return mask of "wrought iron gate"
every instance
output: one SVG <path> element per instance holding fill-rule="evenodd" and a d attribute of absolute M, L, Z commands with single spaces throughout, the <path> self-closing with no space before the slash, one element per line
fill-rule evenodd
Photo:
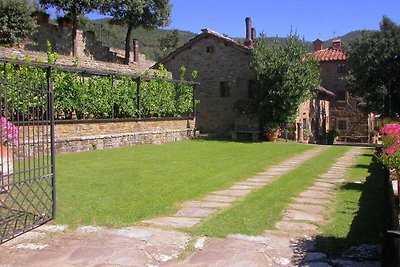
<path fill-rule="evenodd" d="M 50 69 L 37 68 L 28 72 L 23 72 L 27 68 L 12 64 L 3 63 L 3 67 L 0 71 L 0 182 L 0 244 L 43 224 L 55 217 L 55 196 L 54 133 L 53 96 L 50 75 Z M 29 80 L 24 75 L 33 75 Z M 21 72 L 15 75 L 15 71 Z"/>

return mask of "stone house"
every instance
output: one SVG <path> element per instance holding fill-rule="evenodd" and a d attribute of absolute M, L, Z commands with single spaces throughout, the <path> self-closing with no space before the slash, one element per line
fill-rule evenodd
<path fill-rule="evenodd" d="M 332 46 L 328 48 L 324 48 L 324 44 L 325 43 L 318 39 L 313 42 L 314 50 L 314 54 L 320 64 L 321 72 L 321 85 L 335 95 L 331 98 L 329 128 L 332 129 L 340 129 L 340 139 L 343 141 L 362 141 L 367 142 L 371 127 L 372 115 L 363 113 L 357 106 L 357 99 L 349 93 L 346 86 L 345 76 L 347 72 L 347 68 L 348 56 L 342 47 L 342 43 L 340 39 L 333 40 Z"/>
<path fill-rule="evenodd" d="M 198 74 L 197 81 L 201 83 L 196 87 L 196 97 L 198 101 L 196 113 L 196 127 L 201 133 L 228 135 L 233 131 L 239 131 L 243 132 L 250 131 L 254 132 L 259 130 L 258 121 L 256 117 L 251 118 L 240 115 L 232 109 L 236 102 L 249 100 L 255 94 L 258 89 L 255 72 L 250 68 L 250 57 L 255 38 L 255 29 L 251 27 L 251 18 L 246 18 L 246 38 L 243 44 L 209 29 L 203 29 L 201 33 L 157 63 L 152 68 L 156 68 L 161 64 L 172 73 L 173 78 L 179 79 L 181 66 L 185 66 L 188 74 L 196 70 Z M 296 121 L 303 123 L 303 116 L 306 121 L 298 129 L 302 127 L 309 128 L 312 117 L 321 117 L 314 114 L 323 110 L 328 112 L 328 109 L 315 108 L 320 101 L 326 101 L 322 99 L 312 100 L 302 105 L 301 118 Z M 323 96 L 327 91 L 321 91 Z M 317 120 L 321 123 L 325 120 Z"/>

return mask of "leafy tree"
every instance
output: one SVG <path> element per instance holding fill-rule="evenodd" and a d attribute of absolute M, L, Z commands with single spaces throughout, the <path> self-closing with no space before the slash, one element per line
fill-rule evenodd
<path fill-rule="evenodd" d="M 114 1 L 109 1 L 105 2 L 101 9 L 104 14 L 112 16 L 111 23 L 122 25 L 127 25 L 127 30 L 125 40 L 125 56 L 124 63 L 128 65 L 131 46 L 131 36 L 132 30 L 141 26 L 146 29 L 153 29 L 157 27 L 165 26 L 169 24 L 169 18 L 171 10 L 171 5 L 168 0 L 116 0 Z"/>
<path fill-rule="evenodd" d="M 262 127 L 269 127 L 273 128 L 290 121 L 294 120 L 299 105 L 309 98 L 316 89 L 320 81 L 318 63 L 311 55 L 306 57 L 307 51 L 307 47 L 305 43 L 299 39 L 298 34 L 288 34 L 285 45 L 281 46 L 278 41 L 272 46 L 267 45 L 267 40 L 264 35 L 258 40 L 251 57 L 251 67 L 255 70 L 261 89 L 254 101 L 256 113 L 257 113 Z"/>
<path fill-rule="evenodd" d="M 361 108 L 368 112 L 382 113 L 383 112 L 389 115 L 400 113 L 400 83 L 400 27 L 387 17 L 384 17 L 380 25 L 380 30 L 375 32 L 363 32 L 362 36 L 354 41 L 347 50 L 349 55 L 349 67 L 348 86 L 350 91 L 358 97 Z"/>
<path fill-rule="evenodd" d="M 30 15 L 35 9 L 34 5 L 31 1 L 27 0 L 0 0 L 0 43 L 9 45 L 13 45 L 19 42 L 23 38 L 27 37 L 35 28 L 36 24 Z"/>
<path fill-rule="evenodd" d="M 70 16 L 72 20 L 73 24 L 72 37 L 73 51 L 73 55 L 77 55 L 77 48 L 76 41 L 77 33 L 78 17 L 83 14 L 88 13 L 96 9 L 100 6 L 101 0 L 39 0 L 40 4 L 46 7 L 55 7 L 59 11 L 63 11 L 65 15 Z"/>
<path fill-rule="evenodd" d="M 178 29 L 177 31 L 176 29 L 171 32 L 166 34 L 167 35 L 162 36 L 158 39 L 159 45 L 159 51 L 157 54 L 157 59 L 161 59 L 165 57 L 172 52 L 178 48 L 179 43 L 180 39 Z"/>

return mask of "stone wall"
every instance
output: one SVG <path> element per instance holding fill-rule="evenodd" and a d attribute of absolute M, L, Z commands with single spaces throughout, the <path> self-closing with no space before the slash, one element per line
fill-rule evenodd
<path fill-rule="evenodd" d="M 130 120 L 123 120 L 117 121 L 113 120 L 107 121 L 57 121 L 55 127 L 55 145 L 57 153 L 73 152 L 129 146 L 140 144 L 159 144 L 167 142 L 182 140 L 187 140 L 195 137 L 195 120 L 189 119 L 149 119 L 140 121 Z M 50 136 L 49 127 L 41 125 L 19 125 L 20 133 L 19 156 L 45 155 L 49 152 L 49 148 L 48 144 Z"/>
<path fill-rule="evenodd" d="M 330 91 L 335 93 L 336 97 L 332 99 L 331 103 L 330 120 L 330 128 L 332 129 L 339 128 L 339 120 L 346 120 L 348 126 L 347 130 L 341 130 L 341 136 L 367 136 L 370 130 L 369 127 L 368 115 L 363 113 L 357 106 L 357 100 L 347 92 L 345 77 L 345 73 L 338 73 L 337 68 L 337 63 L 343 63 L 343 61 L 330 61 L 326 62 L 320 62 L 321 66 L 321 85 Z M 345 100 L 339 100 L 338 96 L 343 93 L 347 96 Z"/>
<path fill-rule="evenodd" d="M 248 99 L 248 84 L 250 79 L 255 79 L 255 74 L 250 68 L 250 59 L 249 52 L 245 52 L 210 36 L 195 43 L 188 49 L 183 50 L 164 65 L 172 74 L 174 78 L 179 78 L 179 71 L 182 66 L 186 66 L 188 75 L 195 70 L 199 71 L 197 81 L 201 82 L 196 88 L 196 99 L 198 100 L 196 116 L 197 124 L 196 128 L 202 132 L 207 133 L 229 134 L 229 131 L 233 130 L 234 124 L 234 113 L 232 109 L 233 105 L 237 100 Z M 230 89 L 230 97 L 220 97 L 220 82 L 228 82 Z"/>

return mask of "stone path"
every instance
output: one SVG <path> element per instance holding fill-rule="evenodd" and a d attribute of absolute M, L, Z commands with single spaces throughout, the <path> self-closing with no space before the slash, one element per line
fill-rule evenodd
<path fill-rule="evenodd" d="M 298 266 L 379 266 L 378 262 L 371 260 L 370 256 L 377 248 L 368 246 L 352 248 L 358 253 L 367 255 L 363 262 L 356 262 L 353 258 L 345 256 L 338 259 L 328 259 L 326 255 L 314 250 L 314 235 L 319 233 L 317 224 L 325 221 L 324 213 L 333 196 L 337 183 L 341 183 L 348 168 L 355 163 L 355 157 L 363 151 L 359 148 L 353 148 L 317 180 L 315 184 L 297 196 L 284 213 L 283 219 L 276 224 L 276 230 L 266 232 L 261 236 L 231 235 L 223 239 L 200 237 L 195 241 L 187 234 L 169 228 L 189 228 L 205 218 L 228 207 L 251 192 L 265 186 L 278 177 L 292 170 L 302 162 L 317 155 L 325 147 L 318 147 L 281 163 L 256 176 L 235 184 L 231 188 L 214 192 L 199 201 L 188 201 L 183 203 L 181 209 L 173 216 L 143 221 L 147 226 L 113 229 L 84 226 L 72 232 L 63 226 L 45 225 L 0 246 L 0 267 L 9 266 L 149 266 Z M 190 247 L 192 251 L 183 261 L 178 260 L 178 256 Z M 154 226 L 161 226 L 161 229 Z"/>
<path fill-rule="evenodd" d="M 328 259 L 326 254 L 315 251 L 315 236 L 319 233 L 317 225 L 326 221 L 324 214 L 328 205 L 331 203 L 335 189 L 338 183 L 344 182 L 345 175 L 349 168 L 355 164 L 356 157 L 363 151 L 359 148 L 353 148 L 330 167 L 328 172 L 321 175 L 315 184 L 297 196 L 284 213 L 283 219 L 276 224 L 276 230 L 266 231 L 263 235 L 259 236 L 231 235 L 224 239 L 211 239 L 203 241 L 203 245 L 183 261 L 175 261 L 167 263 L 166 266 L 316 266 L 320 267 L 329 266 L 381 266 L 376 259 L 376 248 L 372 246 L 360 246 L 366 256 L 364 260 L 360 262 L 352 258 L 348 258 Z"/>
<path fill-rule="evenodd" d="M 235 202 L 256 190 L 267 185 L 272 181 L 296 168 L 300 164 L 308 159 L 314 157 L 327 147 L 320 146 L 288 159 L 276 165 L 272 166 L 263 172 L 242 182 L 236 182 L 232 187 L 214 192 L 206 196 L 200 201 L 188 201 L 183 203 L 181 209 L 173 216 L 157 218 L 143 221 L 144 225 L 150 225 L 168 228 L 190 228 L 197 224 L 203 219 L 208 217 L 218 212 L 222 209 L 230 206 Z"/>

